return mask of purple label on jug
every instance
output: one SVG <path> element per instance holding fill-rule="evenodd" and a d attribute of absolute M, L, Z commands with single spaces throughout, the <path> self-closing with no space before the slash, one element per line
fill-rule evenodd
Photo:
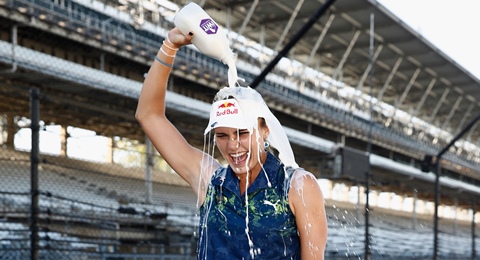
<path fill-rule="evenodd" d="M 208 18 L 206 19 L 201 20 L 200 25 L 201 28 L 208 34 L 216 34 L 218 30 L 218 27 L 216 23 L 212 20 Z"/>

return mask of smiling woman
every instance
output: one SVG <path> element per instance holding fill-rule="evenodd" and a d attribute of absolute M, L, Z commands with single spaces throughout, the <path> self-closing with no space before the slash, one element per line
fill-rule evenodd
<path fill-rule="evenodd" d="M 205 140 L 213 139 L 214 143 L 228 164 L 224 167 L 214 159 L 213 148 L 205 146 L 207 150 L 201 151 L 191 146 L 165 116 L 165 98 L 167 82 L 177 50 L 184 45 L 190 44 L 195 35 L 184 35 L 175 27 L 168 33 L 168 37 L 163 43 L 145 79 L 140 96 L 136 116 L 142 127 L 160 154 L 176 172 L 187 181 L 197 195 L 197 204 L 200 208 L 200 218 L 198 248 L 198 259 L 323 259 L 327 236 L 327 228 L 324 201 L 322 193 L 315 177 L 297 165 L 288 139 L 280 123 L 270 110 L 259 93 L 248 87 L 225 87 L 218 92 L 212 105 L 209 122 L 205 130 Z M 270 151 L 271 147 L 278 152 L 278 158 Z"/>

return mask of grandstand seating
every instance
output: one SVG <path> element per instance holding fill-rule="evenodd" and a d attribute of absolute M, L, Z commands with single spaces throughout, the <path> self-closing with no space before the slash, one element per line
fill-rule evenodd
<path fill-rule="evenodd" d="M 102 246 L 122 248 L 121 241 L 132 241 L 136 251 L 143 242 L 152 241 L 153 245 L 168 243 L 168 251 L 179 253 L 192 246 L 190 241 L 194 234 L 198 220 L 195 195 L 183 180 L 168 172 L 166 177 L 153 177 L 151 203 L 145 203 L 145 185 L 144 176 L 138 174 L 139 169 L 126 169 L 117 165 L 108 165 L 66 158 L 55 158 L 55 156 L 41 155 L 39 169 L 39 225 L 44 246 L 58 250 L 66 250 L 73 247 L 83 251 L 90 247 L 94 247 L 96 252 L 102 252 Z M 0 237 L 7 242 L 0 244 L 8 253 L 29 241 L 28 220 L 30 216 L 30 165 L 27 153 L 2 149 L 0 155 L 0 205 L 2 210 L 0 214 Z M 16 256 L 23 253 L 18 249 Z M 158 179 L 163 179 L 159 184 Z"/>
<path fill-rule="evenodd" d="M 149 214 L 167 213 L 171 222 L 164 228 L 181 227 L 176 229 L 177 234 L 193 237 L 198 220 L 196 215 L 195 196 L 188 186 L 171 184 L 176 182 L 175 178 L 160 178 L 156 175 L 153 187 L 151 206 L 145 203 L 145 185 L 141 169 L 134 171 L 116 165 L 97 163 L 46 155 L 42 155 L 39 174 L 39 184 L 41 192 L 46 192 L 52 196 L 42 196 L 40 206 L 44 213 L 48 208 L 52 215 L 78 214 L 78 216 L 70 216 L 70 221 L 79 221 L 81 215 L 90 212 L 85 218 L 90 219 L 96 228 L 81 233 L 70 227 L 70 236 L 80 236 L 66 241 L 54 239 L 65 231 L 66 227 L 51 227 L 50 231 L 43 234 L 52 237 L 49 246 L 62 248 L 71 247 L 74 243 L 86 247 L 102 238 L 107 244 L 119 246 L 113 238 L 114 234 L 125 238 L 142 240 L 151 236 L 146 232 L 140 234 L 133 229 L 127 227 L 150 221 Z M 412 217 L 394 211 L 380 208 L 371 209 L 370 231 L 372 256 L 396 259 L 416 259 L 430 256 L 432 252 L 433 220 L 420 215 L 417 226 L 413 227 Z M 0 236 L 11 241 L 20 238 L 26 240 L 28 231 L 24 224 L 7 221 L 15 212 L 28 212 L 30 183 L 29 162 L 25 160 L 29 154 L 22 152 L 2 149 L 0 168 L 0 201 L 4 213 L 0 223 Z M 359 215 L 355 205 L 327 200 L 327 211 L 329 231 L 326 255 L 334 259 L 361 257 L 364 251 L 365 229 L 363 217 Z M 454 232 L 451 222 L 441 226 L 440 243 L 440 252 L 442 256 L 448 256 L 452 259 L 460 259 L 470 254 L 471 239 L 469 232 L 468 224 L 460 223 L 458 232 Z M 123 226 L 120 231 L 115 231 L 115 225 Z M 127 209 L 134 210 L 134 214 L 129 214 Z M 12 244 L 3 244 L 4 248 Z M 127 211 L 119 211 L 120 207 Z M 95 221 L 104 217 L 103 221 Z"/>
<path fill-rule="evenodd" d="M 145 217 L 152 213 L 169 215 L 169 219 L 177 225 L 189 227 L 178 231 L 192 234 L 198 219 L 196 215 L 195 196 L 183 181 L 174 174 L 157 172 L 153 174 L 153 188 L 151 204 L 145 203 L 145 179 L 143 169 L 126 169 L 117 165 L 108 165 L 52 156 L 42 155 L 43 161 L 40 165 L 40 188 L 42 195 L 41 207 L 57 214 L 65 214 L 61 207 L 68 207 L 70 214 L 83 214 L 87 211 L 95 211 L 94 217 L 107 217 L 108 223 L 135 224 L 145 221 Z M 406 258 L 412 259 L 429 258 L 432 251 L 432 220 L 422 220 L 420 225 L 413 227 L 411 219 L 391 212 L 375 214 L 376 208 L 372 213 L 371 227 L 372 251 L 374 255 L 395 259 Z M 0 153 L 0 201 L 3 213 L 0 217 L 0 247 L 12 247 L 4 242 L 3 237 L 13 242 L 17 239 L 29 240 L 25 225 L 13 222 L 9 218 L 15 214 L 28 212 L 30 184 L 29 155 L 18 151 L 4 150 Z M 133 34 L 114 21 L 110 24 L 102 24 L 101 19 L 92 19 L 100 14 L 94 12 L 84 15 L 85 9 L 80 13 L 73 11 L 69 13 L 48 1 L 8 1 L 15 4 L 12 8 L 24 8 L 31 16 L 38 17 L 47 12 L 49 21 L 55 24 L 63 21 L 67 29 L 74 30 L 81 28 L 92 37 L 106 43 L 115 41 L 118 46 L 135 45 L 134 50 L 152 51 L 150 46 L 156 46 L 161 40 L 158 35 L 136 35 L 142 32 Z M 350 206 L 335 207 L 339 203 L 333 202 L 327 208 L 329 231 L 327 254 L 330 258 L 354 258 L 363 254 L 364 224 L 356 217 L 355 210 Z M 270 80 L 263 90 L 269 95 L 282 99 L 287 96 L 291 98 L 284 102 L 292 102 L 329 122 L 365 132 L 369 129 L 370 123 L 337 107 L 324 103 Z M 461 225 L 460 231 L 455 235 L 450 226 L 441 226 L 440 243 L 441 255 L 461 259 L 470 254 L 470 240 L 468 227 Z M 207 72 L 214 77 L 226 75 L 224 66 L 213 60 L 189 49 L 183 49 L 178 53 L 177 66 L 185 66 L 186 71 L 202 74 Z M 380 124 L 375 124 L 373 130 L 374 137 L 419 149 L 428 154 L 437 150 L 429 144 L 421 143 L 395 129 L 388 129 Z M 80 241 L 72 238 L 61 243 L 62 235 L 59 231 L 46 232 L 57 244 L 51 243 L 52 247 L 70 247 Z M 447 153 L 448 159 L 465 166 L 474 168 L 479 166 Z M 239 75 L 249 81 L 253 80 L 254 75 L 247 71 L 239 71 Z M 115 245 L 119 242 L 104 238 L 106 246 Z M 133 209 L 139 214 L 121 213 L 122 208 L 126 211 Z M 82 237 L 84 247 L 90 240 Z M 98 222 L 100 228 L 106 222 Z M 113 228 L 104 226 L 107 231 Z M 117 257 L 125 257 L 127 253 Z M 140 258 L 142 254 L 135 254 Z"/>
<path fill-rule="evenodd" d="M 383 259 L 430 259 L 433 249 L 433 220 L 422 217 L 422 222 L 415 227 L 412 226 L 412 219 L 403 215 L 383 209 L 376 208 L 371 211 L 370 227 L 369 229 L 371 244 L 371 252 L 374 258 Z M 356 210 L 351 204 L 350 206 L 340 203 L 336 203 L 342 207 L 327 207 L 327 211 L 329 231 L 329 236 L 327 246 L 327 256 L 342 258 L 354 258 L 364 255 L 365 227 L 362 218 L 358 220 Z M 452 229 L 446 226 L 442 227 L 443 231 L 440 236 L 439 254 L 446 259 L 466 259 L 471 253 L 471 239 L 464 222 L 462 230 L 455 235 Z"/>
<path fill-rule="evenodd" d="M 136 204 L 141 204 L 145 202 L 146 191 L 145 182 L 145 175 L 143 169 L 137 168 L 127 168 L 117 165 L 110 165 L 66 158 L 45 155 L 41 155 L 42 162 L 39 167 L 39 190 L 88 203 L 104 203 L 104 206 L 117 208 L 121 205 Z M 173 173 L 161 173 L 154 170 L 152 178 L 152 204 L 166 206 L 174 204 L 194 212 L 196 207 L 195 195 L 182 179 Z M 29 173 L 30 162 L 26 160 L 27 154 L 22 152 L 7 150 L 2 150 L 2 166 L 0 170 L 2 174 L 2 181 L 0 185 L 0 190 L 8 192 L 30 192 Z"/>
<path fill-rule="evenodd" d="M 65 24 L 76 24 L 83 28 L 92 28 L 101 32 L 101 35 L 108 35 L 107 39 L 101 39 L 108 43 L 115 42 L 123 45 L 133 46 L 135 50 L 143 50 L 150 53 L 141 55 L 154 55 L 157 49 L 148 46 L 155 46 L 162 40 L 161 36 L 143 31 L 134 31 L 125 27 L 121 22 L 94 11 L 73 1 L 67 1 L 68 8 L 56 5 L 51 2 L 42 0 L 28 1 L 7 1 L 6 6 L 15 9 L 22 8 L 29 12 L 35 12 L 42 11 L 49 12 L 47 18 L 57 16 L 66 21 Z M 261 88 L 268 95 L 272 95 L 283 102 L 288 103 L 293 101 L 296 106 L 302 106 L 308 114 L 321 118 L 326 118 L 334 124 L 347 125 L 358 134 L 363 135 L 368 132 L 371 125 L 370 122 L 350 113 L 345 113 L 346 110 L 331 106 L 328 100 L 315 98 L 290 87 L 285 79 L 281 84 L 268 80 Z M 416 150 L 423 154 L 435 154 L 439 149 L 430 143 L 406 134 L 400 129 L 389 128 L 377 122 L 372 129 L 376 140 L 385 142 L 400 147 Z M 224 77 L 227 73 L 224 65 L 189 48 L 178 51 L 176 62 L 190 74 L 194 71 L 201 75 L 209 74 L 213 77 Z M 445 153 L 444 158 L 471 169 L 478 169 L 478 165 L 473 162 L 449 153 Z M 249 83 L 254 79 L 255 75 L 251 73 L 251 69 L 239 67 L 239 75 Z M 39 66 L 40 70 L 45 70 L 44 66 Z M 63 73 L 68 76 L 72 73 Z M 77 82 L 83 80 L 76 78 Z"/>

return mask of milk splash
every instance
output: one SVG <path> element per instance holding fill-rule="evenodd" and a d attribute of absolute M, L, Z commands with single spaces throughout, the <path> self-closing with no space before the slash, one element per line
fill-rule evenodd
<path fill-rule="evenodd" d="M 197 47 L 199 51 L 206 55 L 221 61 L 229 67 L 228 72 L 228 85 L 231 87 L 235 87 L 238 80 L 239 80 L 235 63 L 236 63 L 236 56 L 230 48 L 229 43 L 225 30 L 214 21 L 211 16 L 204 11 L 199 5 L 193 2 L 190 2 L 178 11 L 174 18 L 174 24 L 184 35 L 193 34 L 191 41 L 193 45 Z"/>
<path fill-rule="evenodd" d="M 217 92 L 216 100 L 225 100 L 233 97 L 240 105 L 239 109 L 244 112 L 242 121 L 248 122 L 246 128 L 250 132 L 249 152 L 252 148 L 252 133 L 257 132 L 257 147 L 262 147 L 259 134 L 258 118 L 264 118 L 270 132 L 268 139 L 272 147 L 279 151 L 279 158 L 286 167 L 299 168 L 296 163 L 287 137 L 282 127 L 276 118 L 271 112 L 259 93 L 248 87 L 239 87 L 239 81 L 245 81 L 238 77 L 236 65 L 237 57 L 230 48 L 226 34 L 218 24 L 198 5 L 192 2 L 180 9 L 173 20 L 175 24 L 183 34 L 193 34 L 192 43 L 204 54 L 219 60 L 228 66 L 228 86 Z M 204 156 L 201 163 L 201 174 L 198 187 L 197 206 L 201 206 L 199 202 L 202 196 L 213 196 L 213 194 L 206 194 L 211 185 L 211 179 L 215 171 L 212 167 L 214 163 L 215 137 L 212 142 L 210 131 L 223 119 L 218 116 L 212 122 L 212 115 L 216 115 L 213 105 L 209 124 L 205 130 L 204 147 Z M 247 163 L 247 178 L 245 190 L 246 222 L 245 231 L 249 241 L 251 258 L 260 252 L 254 249 L 254 245 L 249 233 L 249 217 L 248 192 L 250 170 Z M 268 187 L 272 186 L 259 157 L 254 159 L 260 164 L 263 173 L 267 177 Z M 207 219 L 212 205 L 205 205 L 205 219 Z M 250 151 L 247 156 L 247 162 L 251 159 Z M 208 232 L 207 226 L 203 227 L 204 232 Z M 210 197 L 208 201 L 212 201 L 216 198 Z M 236 117 L 232 121 L 239 122 Z M 230 126 L 224 122 L 224 126 Z M 202 233 L 199 238 L 203 238 Z"/>
<path fill-rule="evenodd" d="M 283 164 L 286 177 L 285 183 L 290 183 L 289 178 L 298 167 L 295 161 L 291 147 L 283 128 L 276 117 L 271 112 L 259 93 L 249 87 L 225 87 L 217 93 L 215 100 L 225 100 L 233 98 L 238 102 L 239 108 L 242 112 L 243 121 L 247 122 L 245 127 L 249 132 L 247 162 L 253 159 L 257 161 L 261 167 L 260 174 L 265 175 L 269 187 L 273 186 L 261 161 L 260 152 L 256 153 L 258 155 L 256 158 L 251 158 L 252 142 L 256 142 L 258 149 L 264 149 L 264 145 L 259 130 L 260 128 L 258 118 L 263 118 L 269 130 L 268 140 L 271 147 L 277 150 L 279 159 Z M 200 224 L 204 233 L 200 235 L 200 239 L 207 239 L 208 228 L 205 222 L 212 210 L 217 210 L 213 208 L 212 203 L 216 198 L 214 198 L 213 189 L 207 188 L 212 185 L 212 176 L 214 173 L 210 167 L 202 167 L 201 186 L 208 190 L 213 190 L 205 195 L 210 203 L 203 205 L 205 209 L 204 214 L 204 221 Z M 244 196 L 244 204 L 246 208 L 245 227 L 245 232 L 248 242 L 250 248 L 249 253 L 252 259 L 261 254 L 261 249 L 255 247 L 255 238 L 251 238 L 250 231 L 249 220 L 250 214 L 249 210 L 248 187 L 251 185 L 249 175 L 250 170 L 248 162 L 246 166 L 247 174 Z M 214 121 L 210 120 L 209 124 L 205 130 L 204 147 L 205 161 L 202 161 L 202 165 L 212 165 L 211 161 L 214 157 L 215 143 L 215 137 L 212 137 L 212 129 L 216 126 L 220 125 L 229 127 L 223 122 Z M 229 66 L 229 84 L 237 81 L 235 64 L 234 63 Z M 283 198 L 288 201 L 288 195 L 289 185 L 284 185 Z M 266 204 L 270 203 L 277 212 L 277 202 L 273 202 L 265 201 Z M 223 181 L 220 186 L 220 193 L 223 188 Z M 200 245 L 209 245 L 200 241 Z M 237 131 L 237 141 L 240 138 Z M 251 137 L 255 134 L 256 138 Z M 217 118 L 214 120 L 222 120 Z M 208 248 L 204 248 L 206 252 Z"/>
<path fill-rule="evenodd" d="M 283 163 L 287 182 L 291 171 L 298 168 L 288 139 L 281 124 L 268 108 L 260 94 L 249 87 L 239 87 L 239 81 L 243 81 L 238 75 L 236 64 L 237 57 L 230 48 L 226 34 L 222 29 L 200 6 L 191 2 L 178 11 L 174 19 L 175 24 L 184 35 L 193 34 L 192 43 L 204 54 L 215 58 L 228 66 L 228 85 L 217 93 L 216 100 L 225 100 L 233 97 L 240 105 L 239 110 L 243 111 L 241 121 L 247 122 L 245 129 L 249 131 L 250 135 L 248 147 L 249 151 L 247 158 L 248 163 L 252 159 L 257 160 L 261 167 L 261 174 L 265 174 L 268 184 L 268 188 L 272 186 L 266 171 L 260 159 L 260 152 L 257 158 L 251 158 L 252 142 L 257 142 L 258 149 L 263 149 L 259 132 L 258 118 L 263 118 L 268 126 L 269 132 L 268 139 L 272 148 L 277 149 L 279 159 Z M 205 131 L 204 146 L 203 150 L 204 154 L 201 164 L 201 170 L 197 194 L 197 207 L 203 206 L 205 210 L 201 231 L 206 233 L 200 235 L 200 239 L 207 238 L 208 227 L 205 222 L 213 209 L 212 204 L 215 200 L 211 181 L 219 164 L 215 160 L 215 140 L 210 133 L 213 128 L 220 125 L 218 120 L 222 120 L 218 115 L 212 123 L 212 112 L 211 119 Z M 244 196 L 246 210 L 245 229 L 250 248 L 250 255 L 252 259 L 262 253 L 259 248 L 255 248 L 253 240 L 250 236 L 249 223 L 249 208 L 248 191 L 250 170 L 247 162 L 247 178 Z M 288 187 L 284 187 L 283 198 L 288 199 Z M 220 176 L 220 193 L 222 193 L 224 177 Z M 252 141 L 252 134 L 256 133 L 257 138 Z M 205 198 L 204 205 L 200 205 L 200 200 Z M 220 212 L 223 217 L 227 220 L 226 216 Z M 222 126 L 233 127 L 227 124 Z M 204 243 L 206 247 L 209 243 Z M 237 122 L 239 120 L 231 120 Z"/>

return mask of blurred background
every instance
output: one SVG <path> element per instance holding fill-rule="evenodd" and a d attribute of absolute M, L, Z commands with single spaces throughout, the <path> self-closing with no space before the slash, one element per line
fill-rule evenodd
<path fill-rule="evenodd" d="M 144 77 L 168 31 L 174 27 L 172 20 L 178 9 L 189 1 L 142 0 L 0 0 L 0 259 L 196 259 L 198 212 L 195 195 L 157 153 L 134 118 L 138 98 Z M 477 232 L 480 185 L 480 134 L 477 123 L 480 97 L 480 81 L 378 2 L 371 0 L 338 1 L 323 14 L 256 88 L 285 128 L 299 165 L 315 174 L 324 194 L 327 210 L 329 234 L 325 256 L 329 259 L 477 259 L 480 244 Z M 238 55 L 237 70 L 248 85 L 254 80 L 325 2 L 313 0 L 285 1 L 264 1 L 196 0 L 227 33 L 233 50 Z M 203 135 L 214 94 L 227 84 L 227 66 L 202 54 L 193 45 L 179 49 L 169 83 L 167 101 L 167 116 L 192 145 L 204 149 Z"/>

